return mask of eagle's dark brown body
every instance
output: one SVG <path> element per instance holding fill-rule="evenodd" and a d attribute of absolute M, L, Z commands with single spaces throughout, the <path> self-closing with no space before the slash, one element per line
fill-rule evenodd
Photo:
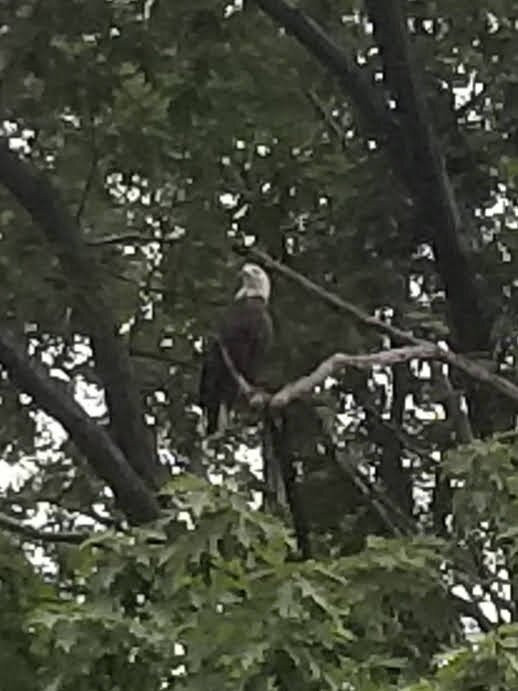
<path fill-rule="evenodd" d="M 256 378 L 265 355 L 271 344 L 273 335 L 272 323 L 265 300 L 256 296 L 237 299 L 228 310 L 224 318 L 217 337 L 224 345 L 236 368 L 250 384 L 256 384 Z M 217 432 L 220 408 L 223 403 L 227 411 L 231 409 L 238 395 L 238 384 L 226 365 L 217 338 L 210 345 L 204 360 L 201 374 L 199 394 L 200 403 L 207 416 L 207 434 Z"/>

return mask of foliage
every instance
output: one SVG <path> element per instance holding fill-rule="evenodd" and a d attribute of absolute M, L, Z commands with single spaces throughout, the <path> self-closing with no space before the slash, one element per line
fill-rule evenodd
<path fill-rule="evenodd" d="M 2 613 L 0 624 L 0 662 L 2 673 L 2 688 L 6 691 L 35 691 L 39 688 L 35 673 L 39 657 L 31 651 L 31 636 L 27 628 L 27 620 L 37 606 L 47 599 L 52 600 L 54 593 L 52 589 L 40 580 L 16 544 L 2 536 L 1 541 L 0 572 L 0 605 Z"/>
<path fill-rule="evenodd" d="M 332 689 L 462 689 L 490 689 L 511 689 L 518 679 L 516 625 L 504 625 L 490 635 L 473 639 L 470 645 L 447 650 L 446 646 L 462 639 L 448 590 L 444 585 L 441 572 L 446 557 L 444 544 L 431 538 L 391 540 L 372 538 L 364 551 L 351 557 L 300 562 L 294 559 L 294 542 L 280 521 L 250 508 L 243 497 L 185 476 L 165 488 L 175 505 L 157 524 L 123 535 L 107 532 L 68 554 L 69 572 L 73 576 L 59 598 L 47 589 L 45 600 L 32 598 L 25 610 L 25 628 L 18 632 L 31 642 L 31 654 L 37 662 L 38 682 L 51 689 L 155 689 L 159 688 L 196 689 L 265 689 L 269 688 Z M 34 587 L 34 578 L 23 582 L 28 594 Z M 436 676 L 425 682 L 424 675 L 437 666 Z"/>
<path fill-rule="evenodd" d="M 447 591 L 441 583 L 441 544 L 429 539 L 390 541 L 373 538 L 363 553 L 347 558 L 302 562 L 292 560 L 293 540 L 279 521 L 249 508 L 243 498 L 187 477 L 171 484 L 168 490 L 176 508 L 155 526 L 123 537 L 107 534 L 85 544 L 74 558 L 76 579 L 81 583 L 81 601 L 59 601 L 44 608 L 33 618 L 50 685 L 57 689 L 87 688 L 112 689 L 114 680 L 124 689 L 154 689 L 165 683 L 177 689 L 255 689 L 270 688 L 341 689 L 346 681 L 354 688 L 387 688 L 402 670 L 403 677 L 411 678 L 426 667 L 427 657 L 440 641 L 448 640 L 455 618 Z M 426 604 L 431 597 L 436 605 L 432 614 Z"/>
<path fill-rule="evenodd" d="M 334 82 L 313 57 L 250 1 L 243 3 L 218 0 L 20 0 L 0 2 L 0 91 L 5 134 L 29 162 L 56 184 L 62 205 L 80 225 L 88 260 L 102 267 L 102 293 L 131 356 L 148 423 L 165 464 L 181 475 L 164 493 L 164 513 L 154 526 L 123 532 L 124 516 L 75 444 L 1 373 L 0 380 L 0 451 L 3 468 L 25 469 L 16 482 L 0 491 L 0 511 L 21 522 L 44 516 L 45 531 L 71 531 L 95 524 L 97 535 L 81 547 L 19 541 L 6 529 L 0 568 L 2 689 L 179 689 L 247 689 L 502 689 L 518 687 L 515 626 L 517 482 L 514 406 L 450 372 L 453 395 L 441 371 L 413 363 L 375 372 L 347 372 L 308 401 L 298 401 L 286 411 L 287 445 L 314 557 L 301 563 L 292 537 L 292 515 L 271 516 L 245 503 L 259 482 L 242 458 L 258 452 L 258 419 L 253 411 L 240 411 L 229 435 L 208 454 L 197 431 L 196 389 L 201 347 L 233 293 L 239 256 L 232 250 L 256 244 L 295 270 L 367 311 L 429 338 L 452 340 L 451 303 L 427 227 L 434 219 L 412 199 L 382 141 L 373 141 L 346 85 Z M 477 358 L 515 381 L 517 155 L 516 14 L 512 0 L 488 0 L 482 3 L 409 0 L 407 7 L 412 55 L 457 205 L 463 214 L 462 244 L 470 249 L 470 266 L 489 302 L 491 341 Z M 0 189 L 0 311 L 28 348 L 108 431 L 102 387 L 91 350 L 90 331 L 54 247 L 4 188 Z M 385 341 L 274 274 L 272 307 L 278 339 L 263 381 L 270 390 L 306 372 L 335 351 L 361 353 L 387 346 Z M 343 47 L 382 101 L 391 93 L 363 3 L 353 0 L 303 0 L 297 4 Z M 195 460 L 224 485 L 213 489 L 183 473 Z M 473 442 L 464 443 L 458 393 L 467 393 Z M 483 635 L 469 636 L 466 617 L 473 617 Z M 417 143 L 405 141 L 401 157 Z"/>

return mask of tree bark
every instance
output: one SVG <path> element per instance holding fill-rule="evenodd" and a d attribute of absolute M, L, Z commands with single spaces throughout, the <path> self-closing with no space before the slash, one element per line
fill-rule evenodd
<path fill-rule="evenodd" d="M 67 211 L 58 194 L 47 180 L 36 173 L 9 148 L 8 141 L 0 142 L 0 181 L 11 193 L 39 226 L 55 249 L 63 270 L 75 292 L 76 302 L 90 335 L 97 369 L 105 387 L 105 394 L 114 436 L 128 462 L 149 487 L 157 488 L 160 466 L 147 429 L 144 422 L 140 393 L 135 382 L 130 356 L 117 334 L 115 319 L 106 296 L 106 281 L 96 264 L 90 257 L 82 239 L 79 227 Z"/>
<path fill-rule="evenodd" d="M 256 4 L 279 25 L 292 35 L 332 74 L 337 78 L 351 100 L 367 135 L 375 137 L 386 148 L 391 164 L 419 208 L 419 217 L 427 219 L 436 256 L 438 269 L 447 293 L 455 348 L 462 352 L 489 350 L 492 316 L 485 307 L 487 301 L 478 278 L 474 274 L 468 249 L 463 243 L 460 234 L 462 223 L 439 143 L 433 131 L 410 57 L 404 14 L 397 0 L 367 2 L 376 27 L 376 39 L 380 42 L 386 67 L 388 84 L 397 87 L 398 107 L 396 111 L 389 110 L 384 94 L 370 83 L 363 70 L 309 17 L 283 0 L 255 0 Z"/>
<path fill-rule="evenodd" d="M 96 424 L 72 398 L 62 383 L 52 379 L 41 365 L 27 356 L 23 347 L 5 327 L 0 332 L 0 361 L 8 372 L 10 377 L 21 389 L 32 397 L 38 406 L 61 424 L 79 449 L 85 456 L 93 469 L 111 488 L 121 509 L 132 523 L 142 523 L 157 518 L 159 510 L 154 494 L 144 483 L 127 462 L 123 454 L 107 432 Z"/>

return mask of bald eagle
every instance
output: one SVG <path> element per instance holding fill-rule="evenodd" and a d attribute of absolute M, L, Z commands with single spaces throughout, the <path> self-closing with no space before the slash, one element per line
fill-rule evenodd
<path fill-rule="evenodd" d="M 246 263 L 240 271 L 242 282 L 233 302 L 224 316 L 216 338 L 210 345 L 204 359 L 201 374 L 199 392 L 199 401 L 207 420 L 207 434 L 222 433 L 227 423 L 228 414 L 239 394 L 238 385 L 234 377 L 224 361 L 219 343 L 223 344 L 235 367 L 250 384 L 255 385 L 258 372 L 273 339 L 272 321 L 268 309 L 271 287 L 270 280 L 264 269 L 254 264 Z"/>

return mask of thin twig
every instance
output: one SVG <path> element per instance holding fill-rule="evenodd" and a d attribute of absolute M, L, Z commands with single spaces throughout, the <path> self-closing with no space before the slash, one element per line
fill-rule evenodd
<path fill-rule="evenodd" d="M 153 360 L 174 366 L 191 369 L 195 367 L 192 360 L 184 360 L 171 357 L 167 353 L 142 350 L 138 348 L 130 346 L 129 350 L 131 357 Z"/>
<path fill-rule="evenodd" d="M 235 365 L 228 351 L 222 342 L 218 339 L 218 344 L 222 353 L 223 359 L 233 378 L 237 384 L 239 392 L 244 396 L 250 406 L 254 408 L 264 408 L 271 400 L 271 395 L 253 386 L 244 378 Z"/>
<path fill-rule="evenodd" d="M 315 109 L 317 113 L 323 121 L 326 126 L 332 131 L 340 143 L 342 149 L 346 150 L 346 142 L 344 130 L 334 119 L 332 115 L 328 112 L 324 104 L 320 100 L 314 90 L 309 90 L 305 92 L 308 99 Z"/>
<path fill-rule="evenodd" d="M 379 497 L 375 496 L 372 486 L 366 483 L 360 476 L 356 469 L 349 464 L 345 459 L 341 458 L 335 457 L 335 461 L 340 471 L 349 477 L 360 492 L 371 504 L 378 514 L 382 521 L 395 537 L 402 537 L 405 533 L 393 522 L 386 509 Z"/>
<path fill-rule="evenodd" d="M 146 244 L 154 242 L 160 244 L 174 244 L 175 240 L 171 239 L 145 236 L 138 233 L 128 233 L 126 234 L 117 234 L 89 239 L 85 239 L 85 244 L 93 247 L 114 245 L 128 243 L 139 243 Z"/>
<path fill-rule="evenodd" d="M 15 519 L 5 514 L 0 512 L 0 528 L 23 536 L 30 540 L 48 543 L 62 543 L 79 544 L 92 537 L 92 534 L 85 531 L 64 532 L 54 533 L 47 531 L 43 531 Z"/>

